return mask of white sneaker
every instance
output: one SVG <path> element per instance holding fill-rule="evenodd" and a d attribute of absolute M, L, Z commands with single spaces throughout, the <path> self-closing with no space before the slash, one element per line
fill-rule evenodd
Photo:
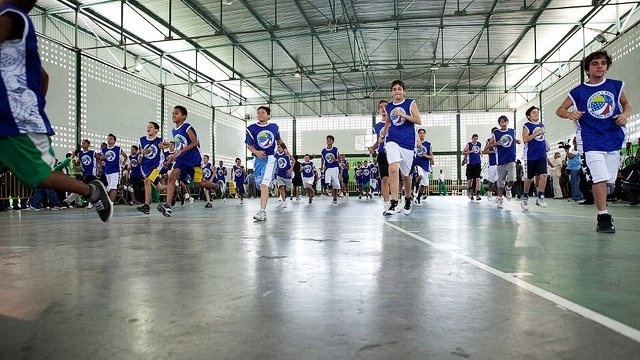
<path fill-rule="evenodd" d="M 528 198 L 524 198 L 524 196 L 521 201 L 521 206 L 524 211 L 528 211 L 529 210 L 528 203 Z"/>
<path fill-rule="evenodd" d="M 301 199 L 298 195 L 295 199 L 296 201 L 300 201 Z"/>
<path fill-rule="evenodd" d="M 333 206 L 337 206 L 338 204 L 339 203 L 335 200 L 333 200 L 332 203 Z"/>
<path fill-rule="evenodd" d="M 284 208 L 288 207 L 287 206 L 287 202 L 286 201 L 282 201 L 281 207 Z"/>
<path fill-rule="evenodd" d="M 257 221 L 266 221 L 267 217 L 266 215 L 266 211 L 261 209 L 260 209 L 253 218 Z"/>
<path fill-rule="evenodd" d="M 547 208 L 547 204 L 545 203 L 543 198 L 538 198 L 536 201 L 536 205 L 543 208 Z"/>
<path fill-rule="evenodd" d="M 36 208 L 32 206 L 31 206 L 25 210 L 30 211 L 34 211 L 32 212 L 40 211 L 40 209 L 38 208 Z"/>
<path fill-rule="evenodd" d="M 191 205 L 192 204 L 194 203 L 194 198 L 193 197 L 189 197 L 189 201 Z M 224 201 L 226 202 L 226 197 Z"/>
<path fill-rule="evenodd" d="M 49 210 L 53 211 L 57 211 L 62 210 L 62 207 L 56 206 L 53 207 Z"/>
<path fill-rule="evenodd" d="M 88 202 L 87 207 L 89 209 L 90 209 L 94 206 L 89 202 Z"/>
<path fill-rule="evenodd" d="M 497 201 L 497 207 L 498 209 L 502 209 L 503 207 L 503 198 L 501 197 L 499 197 Z"/>
<path fill-rule="evenodd" d="M 512 197 L 512 193 L 511 192 L 512 188 L 510 187 L 506 187 L 505 190 L 505 197 L 507 201 L 510 201 Z"/>
<path fill-rule="evenodd" d="M 491 192 L 488 192 L 487 195 L 487 200 L 490 201 L 492 200 L 492 196 Z"/>

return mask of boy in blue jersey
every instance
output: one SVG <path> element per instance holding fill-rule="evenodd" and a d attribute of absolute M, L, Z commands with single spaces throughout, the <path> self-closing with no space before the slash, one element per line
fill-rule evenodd
<path fill-rule="evenodd" d="M 102 148 L 101 149 L 101 154 L 99 154 L 100 160 L 103 161 L 103 175 L 105 176 L 107 184 L 106 189 L 112 202 L 114 202 L 116 197 L 118 188 L 120 181 L 122 168 L 127 162 L 128 157 L 122 148 L 116 145 L 116 136 L 110 133 L 107 137 L 107 146 Z"/>
<path fill-rule="evenodd" d="M 79 151 L 77 160 L 73 160 L 78 164 L 81 164 L 83 171 L 83 182 L 89 183 L 96 178 L 97 172 L 97 160 L 99 156 L 95 151 L 89 149 L 90 141 L 85 138 L 81 143 L 81 150 Z"/>
<path fill-rule="evenodd" d="M 315 192 L 315 180 L 314 165 L 309 154 L 305 154 L 304 160 L 301 164 L 301 172 L 302 178 L 310 204 L 312 203 Z"/>
<path fill-rule="evenodd" d="M 606 200 L 608 189 L 614 186 L 620 163 L 620 153 L 625 137 L 625 131 L 628 118 L 631 113 L 632 107 L 623 90 L 624 82 L 605 78 L 607 72 L 612 63 L 610 56 L 604 51 L 598 51 L 588 55 L 583 62 L 583 67 L 588 77 L 588 81 L 571 90 L 568 96 L 555 113 L 562 118 L 574 121 L 577 125 L 577 133 L 582 142 L 583 154 L 592 183 L 592 190 L 596 207 L 598 212 L 596 231 L 607 233 L 616 233 L 612 218 L 607 209 Z M 574 111 L 568 111 L 572 106 Z"/>
<path fill-rule="evenodd" d="M 288 153 L 287 149 L 281 138 L 277 124 L 269 123 L 271 108 L 264 106 L 260 106 L 257 110 L 257 115 L 258 123 L 252 124 L 247 127 L 247 134 L 245 139 L 245 143 L 249 151 L 254 154 L 254 168 L 256 184 L 260 186 L 261 198 L 261 208 L 253 218 L 257 221 L 264 221 L 267 219 L 266 210 L 269 194 L 269 188 L 271 184 L 275 170 L 275 149 L 278 144 Z"/>
<path fill-rule="evenodd" d="M 212 181 L 213 177 L 214 170 L 212 169 L 212 165 L 209 161 L 209 155 L 203 155 L 202 167 L 203 173 L 203 181 Z M 210 190 L 206 188 L 203 189 L 206 201 L 205 208 L 212 208 Z"/>
<path fill-rule="evenodd" d="M 416 203 L 418 206 L 422 206 L 421 201 L 422 197 L 428 193 L 429 177 L 431 166 L 431 161 L 433 158 L 431 143 L 426 140 L 426 129 L 418 129 L 419 140 L 416 145 L 415 156 L 415 163 L 417 171 L 417 177 L 416 181 L 419 187 L 416 199 Z"/>
<path fill-rule="evenodd" d="M 0 48 L 2 55 L 0 78 L 0 84 L 12 84 L 0 86 L 0 168 L 6 167 L 27 187 L 40 187 L 72 192 L 87 197 L 97 210 L 101 220 L 108 221 L 112 214 L 112 204 L 102 184 L 94 179 L 88 185 L 62 173 L 52 171 L 55 160 L 50 138 L 55 134 L 45 112 L 45 98 L 48 88 L 48 76 L 42 67 L 38 50 L 35 29 L 28 15 L 36 1 L 0 1 Z"/>
<path fill-rule="evenodd" d="M 284 149 L 278 145 L 276 155 L 275 153 L 276 165 L 276 175 L 277 183 L 282 201 L 281 205 L 283 208 L 287 208 L 286 195 L 286 191 L 287 189 L 291 191 L 293 187 L 291 178 L 292 172 L 292 160 L 289 154 L 285 153 Z"/>
<path fill-rule="evenodd" d="M 474 133 L 470 142 L 466 146 L 462 153 L 463 155 L 467 156 L 467 172 L 468 176 L 467 180 L 470 181 L 471 188 L 469 190 L 471 193 L 471 199 L 472 201 L 475 195 L 477 201 L 482 200 L 479 194 L 480 188 L 482 166 L 481 153 L 482 144 L 478 141 L 479 135 Z"/>
<path fill-rule="evenodd" d="M 139 148 L 136 144 L 131 147 L 131 152 L 129 156 L 129 171 L 128 176 L 129 182 L 133 190 L 132 197 L 130 205 L 133 205 L 137 202 L 142 202 L 139 198 L 141 196 L 142 190 L 144 187 L 144 178 L 141 169 L 141 155 L 139 152 Z"/>
<path fill-rule="evenodd" d="M 173 214 L 169 203 L 173 198 L 176 180 L 182 178 L 191 177 L 197 188 L 207 188 L 212 189 L 216 186 L 210 181 L 202 181 L 202 175 L 203 175 L 201 166 L 202 156 L 199 147 L 199 142 L 197 134 L 195 130 L 189 123 L 185 122 L 188 115 L 187 109 L 184 106 L 178 105 L 174 107 L 171 120 L 175 123 L 175 127 L 172 131 L 173 141 L 175 144 L 175 152 L 165 160 L 165 165 L 174 162 L 172 170 L 170 171 L 167 186 L 167 202 L 158 204 L 157 208 L 164 216 L 169 217 Z M 166 142 L 165 146 L 170 146 Z"/>
<path fill-rule="evenodd" d="M 146 129 L 147 135 L 140 138 L 139 142 L 141 159 L 141 169 L 144 180 L 144 204 L 136 209 L 146 214 L 150 214 L 151 192 L 151 186 L 155 187 L 158 191 L 166 189 L 166 185 L 161 183 L 161 174 L 164 169 L 165 150 L 165 145 L 162 138 L 157 136 L 161 126 L 155 122 L 148 122 Z"/>
<path fill-rule="evenodd" d="M 363 186 L 362 162 L 361 161 L 357 161 L 354 170 L 354 178 L 356 183 L 356 187 L 358 194 L 360 200 L 362 198 Z"/>
<path fill-rule="evenodd" d="M 344 197 L 348 197 L 349 172 L 350 165 L 344 154 L 340 154 L 340 162 L 341 182 L 342 196 Z"/>
<path fill-rule="evenodd" d="M 337 205 L 337 200 L 338 192 L 341 188 L 340 179 L 340 164 L 339 160 L 340 154 L 337 147 L 333 146 L 335 139 L 331 134 L 326 137 L 326 148 L 322 149 L 321 154 L 321 163 L 320 168 L 322 173 L 324 169 L 324 180 L 328 188 L 331 189 L 333 198 L 332 205 Z"/>
<path fill-rule="evenodd" d="M 247 177 L 247 173 L 245 167 L 241 165 L 241 161 L 240 157 L 235 159 L 235 164 L 232 169 L 233 173 L 233 178 L 236 188 L 236 192 L 240 197 L 240 204 L 243 204 L 243 199 L 245 194 L 245 190 L 244 186 L 246 177 Z"/>
<path fill-rule="evenodd" d="M 415 125 L 421 125 L 421 120 L 418 107 L 414 99 L 405 98 L 405 85 L 403 81 L 399 80 L 394 80 L 391 85 L 391 93 L 393 98 L 393 102 L 386 105 L 385 111 L 389 118 L 388 130 L 385 140 L 385 148 L 389 165 L 389 171 L 391 198 L 391 203 L 389 208 L 385 211 L 385 215 L 392 215 L 398 212 L 399 176 L 402 175 L 405 192 L 405 202 L 402 210 L 405 215 L 409 215 L 411 211 L 411 187 L 412 183 L 411 168 L 413 162 L 414 150 L 416 139 L 416 132 Z"/>
<path fill-rule="evenodd" d="M 382 121 L 374 125 L 373 130 L 377 137 L 376 141 L 369 149 L 369 153 L 372 154 L 377 150 L 377 159 L 379 174 L 381 179 L 380 192 L 383 198 L 385 211 L 389 208 L 390 204 L 389 195 L 390 191 L 389 184 L 389 165 L 384 145 L 384 141 L 389 127 L 389 118 L 386 113 L 385 108 L 388 103 L 386 100 L 380 100 L 378 106 L 378 112 L 381 116 Z"/>
<path fill-rule="evenodd" d="M 218 184 L 220 188 L 222 198 L 224 199 L 224 202 L 226 202 L 226 194 L 227 184 L 226 177 L 228 173 L 223 161 L 221 159 L 219 162 L 219 166 L 215 167 L 215 171 L 214 172 L 215 174 L 214 183 Z"/>
<path fill-rule="evenodd" d="M 362 193 L 365 197 L 367 200 L 370 196 L 370 185 L 371 178 L 370 165 L 369 165 L 367 160 L 365 160 L 361 168 L 361 183 Z"/>
<path fill-rule="evenodd" d="M 379 168 L 377 163 L 377 159 L 373 159 L 371 164 L 370 166 L 371 182 L 370 180 L 371 189 L 374 195 L 375 195 L 379 194 L 380 186 L 379 172 Z"/>
<path fill-rule="evenodd" d="M 487 170 L 488 175 L 487 178 L 489 184 L 488 185 L 487 199 L 490 200 L 492 199 L 493 191 L 493 186 L 497 179 L 497 167 L 496 154 L 495 147 L 490 147 L 487 145 L 491 142 L 491 138 L 486 140 L 484 149 L 483 154 L 488 154 L 489 160 Z M 491 135 L 499 128 L 493 127 L 491 130 Z"/>
<path fill-rule="evenodd" d="M 503 209 L 503 192 L 508 201 L 512 198 L 511 190 L 516 177 L 516 169 L 515 165 L 516 157 L 516 145 L 521 142 L 516 139 L 515 130 L 508 127 L 509 119 L 503 115 L 497 120 L 500 128 L 494 131 L 491 141 L 485 146 L 492 147 L 496 147 L 496 153 L 498 180 L 498 201 L 497 208 Z"/>
<path fill-rule="evenodd" d="M 532 180 L 536 175 L 540 175 L 537 186 L 537 194 L 536 205 L 546 209 L 547 205 L 544 201 L 544 192 L 547 180 L 547 153 L 549 149 L 546 139 L 545 126 L 540 121 L 540 109 L 532 105 L 525 113 L 528 120 L 523 126 L 522 135 L 522 140 L 524 143 L 524 150 L 523 154 L 525 179 L 521 204 L 524 211 L 528 211 L 529 188 Z"/>

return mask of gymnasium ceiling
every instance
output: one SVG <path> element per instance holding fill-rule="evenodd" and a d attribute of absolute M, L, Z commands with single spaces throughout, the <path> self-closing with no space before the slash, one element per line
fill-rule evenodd
<path fill-rule="evenodd" d="M 213 84 L 217 93 L 224 93 L 231 103 L 244 104 L 285 101 L 294 98 L 335 98 L 337 94 L 366 98 L 386 89 L 393 79 L 402 78 L 411 89 L 437 92 L 442 90 L 469 93 L 490 89 L 511 92 L 533 90 L 545 75 L 561 71 L 562 66 L 598 35 L 609 41 L 626 26 L 625 17 L 637 9 L 638 1 L 560 0 L 261 0 L 143 0 L 93 0 L 87 1 L 57 0 L 40 0 L 37 5 L 48 14 L 75 23 L 77 10 L 78 27 L 90 30 L 106 40 L 104 48 L 120 48 L 126 43 L 127 49 L 145 62 L 159 64 L 160 54 L 179 69 L 183 78 L 204 86 Z"/>

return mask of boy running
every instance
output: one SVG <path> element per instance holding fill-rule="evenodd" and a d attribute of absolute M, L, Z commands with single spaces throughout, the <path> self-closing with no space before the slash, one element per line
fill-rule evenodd
<path fill-rule="evenodd" d="M 524 211 L 528 211 L 529 188 L 532 180 L 536 175 L 540 175 L 537 188 L 537 196 L 536 205 L 546 209 L 547 205 L 544 201 L 544 192 L 547 180 L 547 152 L 549 148 L 545 138 L 545 126 L 540 121 L 540 113 L 539 108 L 532 106 L 525 113 L 528 120 L 523 126 L 522 135 L 522 140 L 524 143 L 523 162 L 525 167 L 524 172 L 526 176 L 524 183 L 524 189 L 521 204 Z"/>
<path fill-rule="evenodd" d="M 577 125 L 578 145 L 581 143 L 588 172 L 593 183 L 592 188 L 595 204 L 598 212 L 596 231 L 607 233 L 616 233 L 612 218 L 607 209 L 606 201 L 608 190 L 613 188 L 617 175 L 617 171 L 620 164 L 620 153 L 625 137 L 625 128 L 632 109 L 631 105 L 623 90 L 624 82 L 605 78 L 607 72 L 612 63 L 610 56 L 604 51 L 598 51 L 588 55 L 583 62 L 583 67 L 588 77 L 588 81 L 571 90 L 569 95 L 557 110 L 556 114 L 562 118 L 574 121 Z M 574 111 L 568 111 L 572 106 Z"/>
<path fill-rule="evenodd" d="M 332 192 L 332 205 L 337 205 L 337 200 L 338 192 L 341 188 L 340 179 L 340 162 L 338 161 L 340 154 L 338 148 L 333 146 L 335 139 L 331 134 L 326 137 L 326 148 L 322 149 L 321 154 L 321 162 L 320 169 L 322 173 L 324 169 L 324 179 L 327 186 Z"/>

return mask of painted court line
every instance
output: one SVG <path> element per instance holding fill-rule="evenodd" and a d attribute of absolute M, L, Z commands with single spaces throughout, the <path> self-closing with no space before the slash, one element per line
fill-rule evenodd
<path fill-rule="evenodd" d="M 515 277 L 511 274 L 503 272 L 485 264 L 473 258 L 451 249 L 447 244 L 439 244 L 408 231 L 388 222 L 384 222 L 389 226 L 413 238 L 471 264 L 506 281 L 518 286 L 555 304 L 606 327 L 635 341 L 640 343 L 640 331 L 632 327 L 605 316 L 582 306 Z"/>

